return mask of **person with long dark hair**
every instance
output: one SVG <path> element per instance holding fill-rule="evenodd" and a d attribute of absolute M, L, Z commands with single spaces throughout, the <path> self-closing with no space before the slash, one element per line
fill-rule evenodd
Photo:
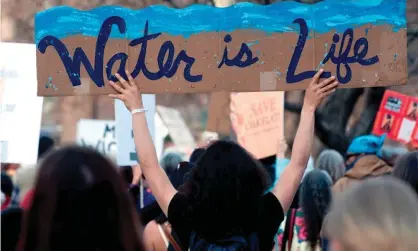
<path fill-rule="evenodd" d="M 224 141 L 218 141 L 210 145 L 196 163 L 183 187 L 177 191 L 173 186 L 162 168 L 160 167 L 144 113 L 147 112 L 144 108 L 138 86 L 127 70 L 128 81 L 116 74 L 120 85 L 110 81 L 111 85 L 119 94 L 110 94 L 110 97 L 122 100 L 132 114 L 134 139 L 141 168 L 161 208 L 179 237 L 182 250 L 205 250 L 221 248 L 228 250 L 270 250 L 273 246 L 275 233 L 284 217 L 284 212 L 288 210 L 300 183 L 312 149 L 314 130 L 314 114 L 316 109 L 324 99 L 334 91 L 338 84 L 333 77 L 320 82 L 319 80 L 323 70 L 320 70 L 312 80 L 306 92 L 299 126 L 294 143 L 290 163 L 271 192 L 264 194 L 269 184 L 268 174 L 259 161 L 236 143 Z"/>
<path fill-rule="evenodd" d="M 298 250 L 303 251 L 317 251 L 322 250 L 320 234 L 322 228 L 322 224 L 331 203 L 332 195 L 332 180 L 326 171 L 315 169 L 307 174 L 304 178 L 299 190 L 299 203 L 300 207 L 297 209 L 293 209 L 287 214 L 286 227 L 284 233 L 279 235 L 280 240 L 279 241 L 280 250 L 294 251 Z M 286 228 L 288 229 L 286 233 Z"/>
<path fill-rule="evenodd" d="M 23 251 L 61 251 L 88 250 L 113 251 L 117 250 L 126 251 L 134 251 L 143 250 L 142 243 L 139 235 L 140 231 L 137 218 L 131 198 L 115 166 L 108 160 L 100 154 L 90 149 L 72 146 L 60 149 L 47 156 L 41 163 L 34 190 L 33 199 L 25 217 L 18 250 Z"/>

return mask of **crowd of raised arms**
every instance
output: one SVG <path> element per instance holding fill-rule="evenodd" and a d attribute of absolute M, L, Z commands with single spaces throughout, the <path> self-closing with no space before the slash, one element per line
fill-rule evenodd
<path fill-rule="evenodd" d="M 385 147 L 385 138 L 371 135 L 364 135 L 353 140 L 344 156 L 331 149 L 323 150 L 314 163 L 311 157 L 314 134 L 316 109 L 338 86 L 335 76 L 324 80 L 321 69 L 312 79 L 306 91 L 298 129 L 293 144 L 290 159 L 276 158 L 273 175 L 265 164 L 255 158 L 237 143 L 220 140 L 210 142 L 206 147 L 195 149 L 188 162 L 176 152 L 167 153 L 159 161 L 147 124 L 145 112 L 132 112 L 133 132 L 139 162 L 138 166 L 117 167 L 103 155 L 90 149 L 74 146 L 58 148 L 52 147 L 53 143 L 44 138 L 40 140 L 39 166 L 30 168 L 20 168 L 12 179 L 2 171 L 1 251 L 134 251 L 171 250 L 236 251 L 252 250 L 271 251 L 327 251 L 412 251 L 418 249 L 418 152 L 413 149 L 396 151 Z M 122 101 L 130 111 L 144 111 L 139 88 L 127 71 L 128 80 L 117 75 L 118 83 L 109 82 L 118 92 L 109 96 Z"/>

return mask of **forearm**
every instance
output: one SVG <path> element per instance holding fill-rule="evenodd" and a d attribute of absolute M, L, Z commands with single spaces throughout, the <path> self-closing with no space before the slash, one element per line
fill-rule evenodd
<path fill-rule="evenodd" d="M 292 166 L 306 168 L 306 166 L 311 154 L 314 136 L 314 129 L 315 117 L 314 115 L 315 109 L 304 106 L 302 110 L 298 129 L 295 138 L 292 151 L 291 160 Z"/>
<path fill-rule="evenodd" d="M 157 156 L 152 138 L 149 131 L 146 119 L 145 113 L 138 113 L 133 116 L 132 120 L 133 124 L 133 129 L 134 141 L 139 162 L 142 170 L 146 177 L 146 169 L 159 166 Z"/>

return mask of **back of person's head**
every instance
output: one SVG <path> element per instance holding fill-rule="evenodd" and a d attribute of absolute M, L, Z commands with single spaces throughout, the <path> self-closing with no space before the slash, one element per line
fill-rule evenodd
<path fill-rule="evenodd" d="M 322 151 L 317 160 L 316 164 L 316 168 L 326 171 L 331 177 L 333 183 L 334 183 L 338 180 L 344 175 L 345 171 L 345 161 L 342 155 L 338 152 L 334 150 L 328 149 L 323 151 Z"/>
<path fill-rule="evenodd" d="M 326 236 L 330 239 L 332 243 L 333 251 L 368 251 L 372 250 L 387 251 L 410 251 L 417 250 L 418 244 L 417 231 L 418 233 L 418 200 L 417 196 L 412 189 L 401 181 L 390 177 L 367 180 L 338 196 L 334 201 L 330 211 L 326 218 L 324 228 Z"/>
<path fill-rule="evenodd" d="M 317 169 L 308 173 L 304 178 L 299 191 L 300 204 L 303 210 L 306 227 L 307 240 L 310 244 L 312 250 L 314 251 L 321 231 L 323 221 L 330 205 L 332 197 L 332 182 L 329 176 L 323 171 Z"/>
<path fill-rule="evenodd" d="M 125 183 L 125 185 L 129 187 L 133 180 L 133 171 L 131 166 L 121 166 L 119 170 Z"/>
<path fill-rule="evenodd" d="M 160 163 L 162 168 L 164 169 L 167 175 L 169 175 L 178 168 L 179 163 L 183 161 L 183 159 L 181 155 L 179 153 L 175 152 L 169 152 L 165 154 L 164 154 L 162 158 Z"/>
<path fill-rule="evenodd" d="M 236 143 L 225 141 L 218 141 L 213 143 L 208 147 L 203 155 L 197 162 L 183 188 L 191 203 L 190 209 L 194 230 L 203 236 L 207 234 L 216 234 L 216 227 L 221 225 L 224 233 L 232 233 L 243 230 L 243 225 L 247 226 L 249 221 L 256 220 L 256 215 L 258 211 L 258 202 L 269 184 L 268 174 L 259 161 L 253 158 L 249 153 Z"/>
<path fill-rule="evenodd" d="M 5 172 L 1 172 L 1 192 L 5 195 L 10 197 L 12 194 L 14 189 L 14 185 L 11 179 Z"/>
<path fill-rule="evenodd" d="M 180 186 L 184 184 L 185 180 L 189 177 L 189 174 L 192 169 L 194 165 L 193 163 L 189 162 L 180 162 L 179 165 L 179 167 L 169 175 L 169 178 L 172 184 L 175 189 L 179 189 Z"/>
<path fill-rule="evenodd" d="M 199 158 L 205 153 L 205 149 L 203 148 L 196 148 L 192 153 L 189 159 L 189 162 L 192 163 L 196 163 Z"/>
<path fill-rule="evenodd" d="M 399 158 L 395 165 L 393 170 L 392 175 L 403 180 L 407 183 L 410 184 L 417 194 L 418 196 L 418 151 L 408 153 Z"/>
<path fill-rule="evenodd" d="M 15 251 L 17 246 L 21 229 L 21 224 L 23 216 L 23 209 L 16 207 L 11 207 L 1 212 L 1 225 L 2 229 L 1 234 L 1 250 L 6 251 Z"/>
<path fill-rule="evenodd" d="M 41 135 L 39 139 L 38 152 L 38 159 L 40 159 L 46 155 L 50 150 L 52 150 L 55 144 L 55 142 L 52 138 L 47 135 Z"/>
<path fill-rule="evenodd" d="M 118 174 L 117 169 L 105 157 L 91 149 L 73 146 L 60 149 L 47 156 L 40 165 L 39 172 L 35 185 L 33 200 L 26 216 L 21 237 L 20 249 L 25 251 L 38 250 L 48 251 L 55 250 L 117 250 L 132 251 L 141 249 L 141 243 L 138 236 L 137 221 L 133 206 L 126 188 Z"/>

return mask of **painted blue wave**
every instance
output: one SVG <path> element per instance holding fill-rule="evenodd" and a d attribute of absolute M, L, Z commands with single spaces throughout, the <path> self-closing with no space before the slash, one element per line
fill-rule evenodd
<path fill-rule="evenodd" d="M 52 8 L 37 14 L 35 18 L 35 37 L 36 43 L 46 35 L 51 35 L 61 39 L 72 35 L 96 36 L 104 20 L 111 16 L 120 16 L 127 22 L 128 32 L 122 35 L 113 28 L 110 38 L 118 38 L 133 39 L 142 36 L 145 23 L 149 19 L 149 33 L 162 32 L 174 36 L 178 35 L 186 37 L 203 32 L 230 32 L 240 29 L 256 29 L 267 33 L 288 32 L 299 32 L 299 25 L 293 25 L 292 21 L 300 17 L 307 21 L 309 29 L 319 33 L 326 33 L 332 30 L 343 31 L 348 28 L 358 27 L 366 24 L 381 25 L 391 25 L 395 31 L 406 28 L 406 0 L 327 0 L 313 5 L 297 3 L 292 1 L 278 2 L 267 6 L 249 3 L 241 3 L 225 8 L 217 8 L 205 5 L 193 5 L 184 9 L 175 9 L 160 5 L 153 6 L 136 10 L 115 6 L 105 6 L 86 11 L 82 11 L 66 6 Z"/>

